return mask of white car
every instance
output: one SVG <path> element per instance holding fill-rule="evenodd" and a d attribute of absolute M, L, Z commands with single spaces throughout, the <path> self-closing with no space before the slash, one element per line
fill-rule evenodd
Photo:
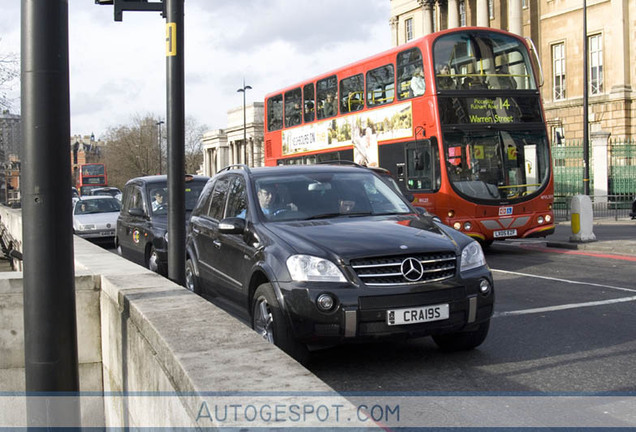
<path fill-rule="evenodd" d="M 73 222 L 74 234 L 87 239 L 96 239 L 113 240 L 115 236 L 116 225 L 120 210 L 121 204 L 117 199 L 107 196 L 85 196 L 75 202 L 73 212 Z"/>

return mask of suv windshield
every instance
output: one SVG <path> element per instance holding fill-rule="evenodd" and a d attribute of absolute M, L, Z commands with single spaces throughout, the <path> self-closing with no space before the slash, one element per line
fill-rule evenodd
<path fill-rule="evenodd" d="M 258 178 L 255 183 L 259 204 L 262 212 L 268 220 L 274 221 L 305 220 L 335 217 L 344 217 L 404 213 L 411 213 L 412 211 L 402 198 L 377 176 L 369 172 L 350 173 L 324 173 L 286 175 Z"/>

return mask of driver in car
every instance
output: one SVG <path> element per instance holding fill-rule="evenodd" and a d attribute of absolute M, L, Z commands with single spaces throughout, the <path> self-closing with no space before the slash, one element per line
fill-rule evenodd
<path fill-rule="evenodd" d="M 166 204 L 164 201 L 164 196 L 162 192 L 163 191 L 157 190 L 154 194 L 154 199 L 152 203 L 152 210 L 155 211 L 163 209 L 165 209 Z"/>
<path fill-rule="evenodd" d="M 286 210 L 297 211 L 297 207 L 295 204 L 291 203 L 284 204 L 277 201 L 276 188 L 272 185 L 262 185 L 257 192 L 259 203 L 262 210 L 265 215 L 274 215 Z"/>

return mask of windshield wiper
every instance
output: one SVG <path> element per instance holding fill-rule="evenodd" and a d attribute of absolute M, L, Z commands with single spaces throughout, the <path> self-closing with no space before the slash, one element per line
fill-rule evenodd
<path fill-rule="evenodd" d="M 375 214 L 371 212 L 354 212 L 348 213 L 334 212 L 332 213 L 327 213 L 311 216 L 305 219 L 306 220 L 321 219 L 341 217 L 355 217 L 370 216 Z"/>
<path fill-rule="evenodd" d="M 311 216 L 305 219 L 305 220 L 322 219 L 337 217 L 342 215 L 341 213 L 337 212 L 333 213 L 327 213 Z"/>
<path fill-rule="evenodd" d="M 341 216 L 354 217 L 358 217 L 375 215 L 371 212 L 353 212 L 351 213 L 341 213 Z"/>

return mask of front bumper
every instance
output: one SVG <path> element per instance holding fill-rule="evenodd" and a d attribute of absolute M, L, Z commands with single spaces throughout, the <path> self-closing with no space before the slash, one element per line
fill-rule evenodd
<path fill-rule="evenodd" d="M 475 325 L 488 320 L 492 316 L 494 305 L 494 294 L 492 277 L 486 268 L 473 273 L 470 279 L 460 280 L 454 279 L 441 283 L 374 288 L 340 284 L 279 283 L 291 326 L 297 339 L 303 342 L 316 345 L 389 338 L 417 337 L 456 332 L 472 329 Z M 449 304 L 449 319 L 405 325 L 388 325 L 387 310 L 413 308 L 440 304 Z M 327 312 L 320 311 L 316 304 L 316 299 L 325 292 L 337 299 L 333 309 Z M 487 279 L 491 287 L 490 292 L 485 295 L 479 292 L 479 283 L 481 279 Z"/>
<path fill-rule="evenodd" d="M 94 229 L 96 230 L 75 231 L 75 234 L 80 237 L 86 239 L 110 239 L 114 238 L 116 234 L 115 229 Z"/>

